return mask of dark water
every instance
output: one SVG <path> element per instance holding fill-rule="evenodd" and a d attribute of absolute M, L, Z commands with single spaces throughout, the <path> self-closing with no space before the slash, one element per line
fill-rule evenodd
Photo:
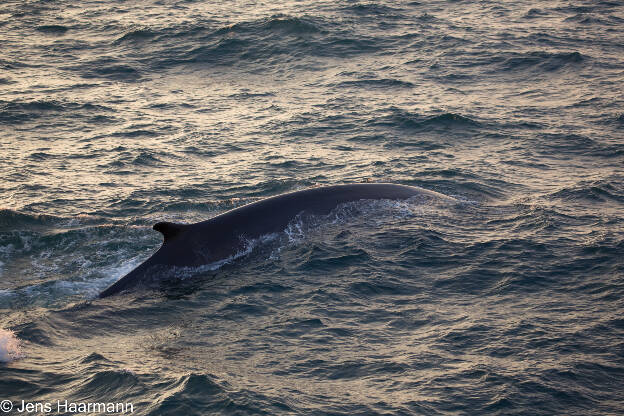
<path fill-rule="evenodd" d="M 131 402 L 140 415 L 267 414 L 353 415 L 361 414 L 435 414 L 624 415 L 624 3 L 616 1 L 556 2 L 233 2 L 210 4 L 197 1 L 23 1 L 3 1 L 0 7 L 0 360 L 0 400 L 42 402 Z M 263 197 L 320 184 L 360 182 L 369 180 L 416 185 L 455 197 L 459 202 L 362 202 L 338 208 L 332 215 L 292 223 L 285 232 L 257 244 L 249 254 L 216 270 L 201 273 L 158 292 L 139 292 L 97 301 L 94 295 L 148 257 L 162 241 L 150 225 L 164 219 L 193 223 Z"/>

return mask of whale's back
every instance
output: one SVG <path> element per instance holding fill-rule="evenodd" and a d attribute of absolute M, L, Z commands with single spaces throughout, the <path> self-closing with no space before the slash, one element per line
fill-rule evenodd
<path fill-rule="evenodd" d="M 175 267 L 195 267 L 225 259 L 240 251 L 247 240 L 257 238 L 266 234 L 283 231 L 294 217 L 302 212 L 318 215 L 327 215 L 340 204 L 367 199 L 406 199 L 419 195 L 454 200 L 444 195 L 412 186 L 381 183 L 366 183 L 312 188 L 279 195 L 248 204 L 223 213 L 208 220 L 192 224 L 177 224 L 166 222 L 157 223 L 153 228 L 163 234 L 163 243 L 159 250 L 143 263 L 100 294 L 100 297 L 106 297 L 154 279 L 154 275 Z"/>

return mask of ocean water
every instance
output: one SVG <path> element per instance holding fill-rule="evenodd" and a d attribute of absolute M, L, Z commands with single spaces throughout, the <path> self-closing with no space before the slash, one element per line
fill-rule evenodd
<path fill-rule="evenodd" d="M 317 1 L 265 2 L 4 0 L 0 6 L 0 398 L 11 401 L 16 415 L 21 402 L 54 404 L 51 410 L 27 414 L 56 414 L 56 401 L 132 403 L 138 415 L 512 415 L 624 415 L 624 4 L 620 1 L 478 1 Z M 196 222 L 262 198 L 311 186 L 368 181 L 415 185 L 454 197 L 457 201 L 363 201 L 339 207 L 328 216 L 295 220 L 283 232 L 258 242 L 249 253 L 214 270 L 199 272 L 160 291 L 138 291 L 98 301 L 95 295 L 143 261 L 160 246 L 161 236 L 150 228 L 157 221 Z"/>

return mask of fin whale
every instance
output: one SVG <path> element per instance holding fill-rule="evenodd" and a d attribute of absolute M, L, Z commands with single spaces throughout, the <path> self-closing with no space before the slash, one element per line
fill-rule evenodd
<path fill-rule="evenodd" d="M 360 184 L 337 185 L 312 188 L 274 196 L 233 209 L 208 220 L 192 224 L 178 224 L 167 222 L 160 222 L 154 225 L 153 229 L 162 233 L 164 240 L 162 245 L 150 258 L 99 294 L 99 298 L 104 298 L 150 282 L 167 271 L 177 267 L 196 267 L 226 259 L 244 248 L 244 239 L 252 239 L 271 233 L 283 231 L 295 216 L 303 212 L 318 215 L 327 215 L 339 204 L 365 199 L 406 199 L 418 195 L 444 199 L 452 202 L 453 198 L 435 192 L 412 186 L 383 183 L 364 183 Z"/>

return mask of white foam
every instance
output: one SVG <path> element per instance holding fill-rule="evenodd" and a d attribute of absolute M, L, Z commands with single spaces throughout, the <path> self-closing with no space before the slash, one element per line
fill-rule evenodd
<path fill-rule="evenodd" d="M 104 289 L 134 269 L 145 260 L 145 255 L 139 255 L 116 265 L 98 270 L 96 274 L 103 277 L 74 280 L 64 280 L 48 281 L 10 290 L 0 290 L 0 308 L 15 307 L 15 302 L 27 303 L 31 306 L 35 304 L 48 304 L 53 303 L 64 297 L 77 295 L 87 299 L 93 299 Z M 184 278 L 209 271 L 214 271 L 235 260 L 251 253 L 256 246 L 275 239 L 279 235 L 275 233 L 262 236 L 256 239 L 245 240 L 242 250 L 224 259 L 197 267 L 174 267 L 171 273 L 178 278 Z M 83 268 L 88 268 L 91 263 L 88 259 L 82 263 Z"/>
<path fill-rule="evenodd" d="M 305 228 L 305 224 L 304 220 L 301 215 L 297 215 L 294 219 L 290 221 L 284 231 L 289 243 L 294 245 L 304 239 L 306 235 Z"/>
<path fill-rule="evenodd" d="M 65 280 L 47 281 L 14 289 L 0 290 L 0 308 L 14 308 L 19 304 L 25 306 L 27 303 L 29 306 L 54 304 L 58 300 L 68 296 L 79 296 L 85 299 L 90 299 L 94 298 L 105 288 L 135 268 L 144 260 L 144 256 L 136 256 L 117 265 L 98 270 L 93 274 L 103 277 L 89 278 L 85 278 L 78 280 Z M 80 268 L 87 269 L 91 265 L 91 261 L 87 259 L 83 259 Z M 39 266 L 41 270 L 47 270 L 50 272 L 56 270 L 52 267 L 45 269 L 41 266 Z"/>
<path fill-rule="evenodd" d="M 21 358 L 23 355 L 19 339 L 15 335 L 12 331 L 8 330 L 0 329 L 0 362 L 9 362 Z"/>
<path fill-rule="evenodd" d="M 436 209 L 433 205 L 423 204 L 429 200 L 416 197 L 405 200 L 391 200 L 387 199 L 356 201 L 340 204 L 327 215 L 298 215 L 290 221 L 284 231 L 289 244 L 297 244 L 306 239 L 309 234 L 321 230 L 325 226 L 330 226 L 346 224 L 358 217 L 378 224 L 391 219 L 404 219 L 419 216 L 426 212 Z"/>

